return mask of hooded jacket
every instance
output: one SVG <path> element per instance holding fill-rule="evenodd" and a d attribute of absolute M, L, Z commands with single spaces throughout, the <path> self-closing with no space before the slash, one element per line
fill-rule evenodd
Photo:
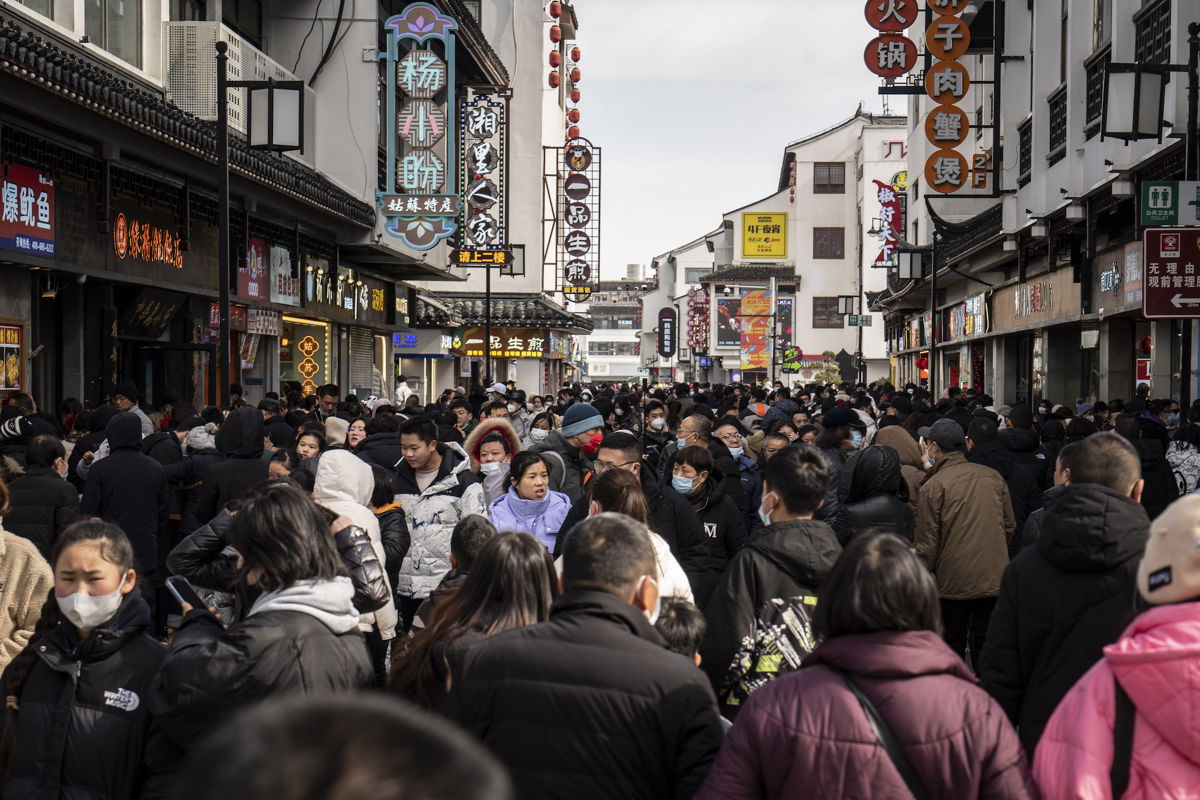
<path fill-rule="evenodd" d="M 828 577 L 841 551 L 833 530 L 827 523 L 815 520 L 794 520 L 773 524 L 735 556 L 709 600 L 705 610 L 708 627 L 701 650 L 702 665 L 728 717 L 738 710 L 727 701 L 739 688 L 734 686 L 737 665 L 759 635 L 758 629 L 761 612 L 768 603 L 804 596 L 815 598 Z"/>
<path fill-rule="evenodd" d="M 179 484 L 182 496 L 182 514 L 179 530 L 179 536 L 186 536 L 201 526 L 196 514 L 203 487 L 213 466 L 224 460 L 215 443 L 215 434 L 217 427 L 213 422 L 190 429 L 185 442 L 185 455 L 182 461 L 164 467 L 169 482 Z"/>
<path fill-rule="evenodd" d="M 826 641 L 804 660 L 802 668 L 766 685 L 751 697 L 729 734 L 696 800 L 753 800 L 777 798 L 912 798 L 911 793 L 872 729 L 862 707 L 837 670 L 848 673 L 885 722 L 931 798 L 1002 798 L 1016 800 L 1038 796 L 1015 734 L 998 706 L 978 687 L 965 663 L 932 631 L 906 631 L 842 635 Z"/>
<path fill-rule="evenodd" d="M 84 516 L 95 516 L 118 525 L 130 539 L 139 571 L 153 571 L 159 566 L 158 535 L 168 522 L 169 491 L 163 466 L 140 451 L 141 421 L 130 412 L 120 412 L 113 417 L 106 430 L 111 453 L 105 458 L 94 462 L 88 474 L 80 510 Z"/>
<path fill-rule="evenodd" d="M 1040 489 L 1048 488 L 1046 478 L 1048 471 L 1053 469 L 1053 464 L 1048 464 L 1037 433 L 1029 429 L 1013 427 L 1014 428 L 1001 428 L 998 432 L 998 444 L 1011 455 L 1014 463 L 1026 470 L 1037 483 Z"/>
<path fill-rule="evenodd" d="M 744 516 L 726 492 L 726 484 L 715 468 L 700 489 L 691 495 L 686 496 L 702 525 L 708 545 L 707 567 L 704 575 L 694 582 L 693 590 L 698 606 L 703 609 L 731 561 L 745 546 L 748 536 Z"/>
<path fill-rule="evenodd" d="M 152 696 L 163 730 L 178 746 L 190 748 L 242 710 L 269 697 L 299 695 L 318 697 L 363 689 L 372 684 L 375 675 L 366 644 L 358 627 L 359 616 L 352 603 L 354 591 L 349 578 L 336 578 L 316 587 L 305 581 L 287 589 L 262 595 L 244 620 L 226 629 L 210 614 L 196 609 L 185 616 L 171 643 Z"/>
<path fill-rule="evenodd" d="M 1010 555 L 1015 555 L 1019 550 L 1024 525 L 1030 513 L 1042 507 L 1043 501 L 1042 490 L 1038 482 L 1029 473 L 1018 466 L 1009 452 L 995 443 L 978 442 L 967 453 L 967 460 L 972 463 L 990 467 L 998 472 L 1004 479 L 1009 491 L 1016 527 L 1010 539 Z"/>
<path fill-rule="evenodd" d="M 23 686 L 15 719 L 14 748 L 1 794 L 7 798 L 63 798 L 69 800 L 170 796 L 171 774 L 180 755 L 166 741 L 155 724 L 148 699 L 152 682 L 166 654 L 165 648 L 146 633 L 152 619 L 149 608 L 136 589 L 125 596 L 115 615 L 84 640 L 64 619 L 31 642 L 37 657 Z M 5 673 L 4 688 L 7 697 L 10 674 Z"/>
<path fill-rule="evenodd" d="M 1103 656 L 1068 693 L 1050 719 L 1036 753 L 1033 772 L 1044 798 L 1085 798 L 1089 800 L 1109 797 L 1109 772 L 1113 759 L 1113 732 L 1115 716 L 1115 680 L 1120 683 L 1136 709 L 1128 787 L 1122 797 L 1126 800 L 1182 800 L 1195 796 L 1200 766 L 1200 722 L 1195 711 L 1200 705 L 1200 683 L 1196 681 L 1197 660 L 1200 656 L 1200 602 L 1153 607 L 1135 619 L 1115 643 L 1104 648 Z"/>
<path fill-rule="evenodd" d="M 899 425 L 889 425 L 879 429 L 874 440 L 874 444 L 891 446 L 898 454 L 901 466 L 901 474 L 909 490 L 909 503 L 914 513 L 914 524 L 921 484 L 926 475 L 921 452 L 918 443 L 908 431 Z"/>
<path fill-rule="evenodd" d="M 97 451 L 106 438 L 106 430 L 108 422 L 118 413 L 114 406 L 104 405 L 92 411 L 91 432 L 78 439 L 68 458 L 68 481 L 75 485 L 78 491 L 82 493 L 86 480 L 78 475 L 76 469 L 79 462 L 85 453 Z"/>
<path fill-rule="evenodd" d="M 313 498 L 316 503 L 349 520 L 368 534 L 380 570 L 386 564 L 387 556 L 383 547 L 378 520 L 367 506 L 374 490 L 374 477 L 371 467 L 347 450 L 330 450 L 322 454 L 318 462 Z M 383 639 L 388 640 L 395 637 L 397 615 L 389 586 L 387 602 L 372 614 L 364 614 L 364 624 L 376 624 Z"/>
<path fill-rule="evenodd" d="M 1045 724 L 1063 696 L 1100 656 L 1102 648 L 1115 640 L 1135 615 L 1136 572 L 1149 532 L 1149 520 L 1138 502 L 1097 484 L 1068 485 L 1046 510 L 1038 543 L 1023 552 L 1006 568 L 978 667 L 985 686 L 1019 728 L 1021 741 L 1031 755 Z"/>
<path fill-rule="evenodd" d="M 856 535 L 870 531 L 893 534 L 912 543 L 914 532 L 913 513 L 908 501 L 907 484 L 903 481 L 899 454 L 892 447 L 885 445 L 872 445 L 851 453 L 836 476 L 837 512 L 830 522 L 840 543 L 844 546 Z"/>
<path fill-rule="evenodd" d="M 262 458 L 265 430 L 260 412 L 254 408 L 245 406 L 233 410 L 221 425 L 214 437 L 214 444 L 225 460 L 210 466 L 196 500 L 195 509 L 195 523 L 202 524 L 208 522 L 229 502 L 240 497 L 247 491 L 268 478 L 268 463 Z"/>
<path fill-rule="evenodd" d="M 4 527 L 9 531 L 24 537 L 34 543 L 45 558 L 49 561 L 54 543 L 62 530 L 77 519 L 79 514 L 79 501 L 73 486 L 48 467 L 27 466 L 24 473 L 8 484 L 9 508 L 4 517 Z"/>
<path fill-rule="evenodd" d="M 521 498 L 514 487 L 510 486 L 508 491 L 489 505 L 488 516 L 497 531 L 504 532 L 510 531 L 530 533 L 551 552 L 554 548 L 558 532 L 571 508 L 570 500 L 564 494 L 548 490 L 545 497 L 540 501 Z"/>
<path fill-rule="evenodd" d="M 426 598 L 450 569 L 450 540 L 453 529 L 461 519 L 472 514 L 486 515 L 483 490 L 478 478 L 470 469 L 470 461 L 462 447 L 454 443 L 441 442 L 436 445 L 441 458 L 440 470 L 424 492 L 417 486 L 415 470 L 404 460 L 398 465 L 395 481 L 397 494 L 395 499 L 403 508 L 412 543 L 400 567 L 396 591 L 401 597 Z"/>
<path fill-rule="evenodd" d="M 501 462 L 500 468 L 490 473 L 483 473 L 479 459 L 479 451 L 484 439 L 492 433 L 499 433 L 507 440 L 510 459 L 524 448 L 521 440 L 512 424 L 503 418 L 487 418 L 474 427 L 463 445 L 471 460 L 471 468 L 480 478 L 486 502 L 489 506 L 504 496 L 509 489 L 509 462 Z M 551 547 L 556 529 L 551 529 L 549 533 L 551 538 Z M 554 460 L 551 455 L 547 462 Z"/>
<path fill-rule="evenodd" d="M 791 422 L 792 415 L 801 410 L 800 406 L 796 401 L 789 398 L 780 399 L 768 409 L 763 417 L 763 428 L 769 430 L 772 424 L 778 421 L 782 421 Z"/>
<path fill-rule="evenodd" d="M 1031 512 L 1022 529 L 1021 536 L 1020 549 L 1026 549 L 1034 545 L 1040 537 L 1042 525 L 1047 507 L 1066 489 L 1065 485 L 1056 485 L 1048 488 L 1042 493 L 1043 503 L 1042 507 Z"/>
<path fill-rule="evenodd" d="M 391 472 L 395 471 L 403 460 L 399 432 L 383 432 L 369 435 L 354 448 L 353 453 L 369 465 L 377 465 Z"/>
<path fill-rule="evenodd" d="M 264 421 L 264 431 L 272 446 L 278 449 L 290 449 L 294 446 L 295 430 L 287 421 L 283 414 L 276 414 Z"/>

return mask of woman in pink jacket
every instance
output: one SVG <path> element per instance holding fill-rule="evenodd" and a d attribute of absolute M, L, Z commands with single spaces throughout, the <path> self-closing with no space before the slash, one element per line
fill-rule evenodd
<path fill-rule="evenodd" d="M 1135 619 L 1116 643 L 1104 648 L 1104 656 L 1066 695 L 1051 718 L 1035 753 L 1034 775 L 1045 800 L 1101 800 L 1118 799 L 1193 800 L 1200 797 L 1200 623 L 1200 495 L 1192 494 L 1175 501 L 1153 522 L 1137 577 L 1140 596 L 1153 607 Z M 1131 702 L 1117 702 L 1121 693 Z"/>

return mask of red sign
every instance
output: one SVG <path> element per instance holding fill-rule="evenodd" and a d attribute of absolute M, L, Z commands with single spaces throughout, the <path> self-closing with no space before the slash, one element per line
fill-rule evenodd
<path fill-rule="evenodd" d="M 246 264 L 238 268 L 237 293 L 240 297 L 248 299 L 269 300 L 270 278 L 270 264 L 267 246 L 261 238 L 251 237 L 248 241 L 248 245 L 246 253 Z"/>
<path fill-rule="evenodd" d="M 890 81 L 912 70 L 916 64 L 918 56 L 916 45 L 906 37 L 890 34 L 883 34 L 871 40 L 864 51 L 864 60 L 868 69 L 875 74 Z"/>
<path fill-rule="evenodd" d="M 54 219 L 54 185 L 53 180 L 34 169 L 23 165 L 15 164 L 9 166 L 0 185 L 0 249 L 13 250 L 52 258 L 55 253 Z"/>
<path fill-rule="evenodd" d="M 140 219 L 128 217 L 124 212 L 119 212 L 113 222 L 113 250 L 118 260 L 126 259 L 164 265 L 179 269 L 183 269 L 183 252 L 180 246 L 180 238 L 176 232 Z"/>
<path fill-rule="evenodd" d="M 880 251 L 874 263 L 878 265 L 891 265 L 894 256 L 896 244 L 901 235 L 902 215 L 900 193 L 897 188 L 884 183 L 878 180 L 874 180 L 877 190 L 877 198 L 881 207 Z"/>
<path fill-rule="evenodd" d="M 248 312 L 248 307 L 230 304 L 229 325 L 231 331 L 247 332 Z M 220 303 L 215 301 L 210 304 L 209 327 L 215 329 L 220 328 Z"/>
<path fill-rule="evenodd" d="M 1148 228 L 1144 231 L 1143 248 L 1143 316 L 1151 319 L 1200 317 L 1200 243 L 1200 228 Z"/>
<path fill-rule="evenodd" d="M 866 0 L 865 15 L 868 23 L 873 28 L 880 31 L 898 33 L 908 28 L 916 18 L 919 12 L 917 0 Z"/>

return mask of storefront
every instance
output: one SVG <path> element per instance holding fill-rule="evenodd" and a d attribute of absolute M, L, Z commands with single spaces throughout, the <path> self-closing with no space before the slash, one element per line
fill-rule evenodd
<path fill-rule="evenodd" d="M 1074 268 L 1068 266 L 997 290 L 992 294 L 990 314 L 993 329 L 1002 334 L 997 347 L 996 386 L 994 392 L 1000 402 L 1036 402 L 1044 397 L 1058 403 L 1072 402 L 1087 391 L 1096 367 L 1097 352 L 1094 346 L 1088 348 L 1082 334 L 1081 287 L 1074 279 Z"/>
<path fill-rule="evenodd" d="M 942 369 L 939 379 L 939 385 L 944 387 L 973 388 L 980 392 L 991 385 L 991 377 L 987 372 L 987 344 L 983 339 L 989 333 L 986 296 L 981 293 L 940 311 L 943 324 L 940 333 L 939 349 L 941 353 Z"/>

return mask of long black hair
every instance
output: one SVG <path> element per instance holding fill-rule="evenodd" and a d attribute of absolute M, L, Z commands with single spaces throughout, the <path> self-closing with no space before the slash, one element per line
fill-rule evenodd
<path fill-rule="evenodd" d="M 243 557 L 242 578 L 252 571 L 258 571 L 257 583 L 265 592 L 285 588 L 303 580 L 326 580 L 346 575 L 327 524 L 317 505 L 290 480 L 262 484 L 241 504 L 229 530 L 229 542 Z"/>

